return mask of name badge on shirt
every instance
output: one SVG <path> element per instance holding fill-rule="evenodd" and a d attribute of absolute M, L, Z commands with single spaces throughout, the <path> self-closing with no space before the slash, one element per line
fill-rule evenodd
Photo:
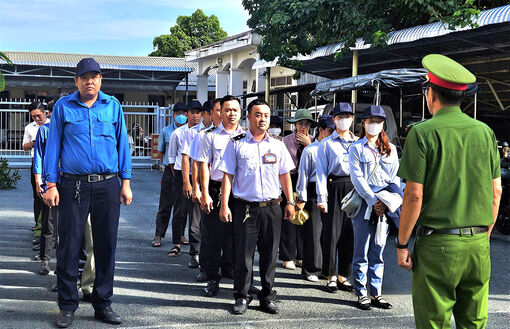
<path fill-rule="evenodd" d="M 265 154 L 263 159 L 265 164 L 273 164 L 277 162 L 277 158 L 276 154 L 270 153 L 266 154 Z"/>

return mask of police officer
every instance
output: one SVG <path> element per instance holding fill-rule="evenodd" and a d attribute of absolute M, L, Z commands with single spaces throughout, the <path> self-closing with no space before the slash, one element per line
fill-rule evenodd
<path fill-rule="evenodd" d="M 425 57 L 421 62 L 428 71 L 428 81 L 423 87 L 429 111 L 434 117 L 424 122 L 416 124 L 410 129 L 405 146 L 398 175 L 407 180 L 405 190 L 397 242 L 399 266 L 412 271 L 412 294 L 416 328 L 445 328 L 451 326 L 450 318 L 453 311 L 457 328 L 485 328 L 488 315 L 488 293 L 490 274 L 490 234 L 497 215 L 501 193 L 500 165 L 496 139 L 492 130 L 485 124 L 469 117 L 461 111 L 460 106 L 468 84 L 475 82 L 476 77 L 460 64 L 445 56 L 434 54 Z M 417 238 L 412 255 L 407 246 L 415 223 L 417 227 Z"/>
<path fill-rule="evenodd" d="M 335 129 L 335 125 L 331 116 L 325 115 L 320 118 L 318 122 L 318 135 L 317 139 L 303 150 L 299 164 L 297 186 L 296 185 L 297 205 L 298 209 L 302 210 L 305 209 L 310 215 L 309 219 L 304 223 L 302 231 L 303 249 L 303 256 L 302 273 L 307 280 L 314 282 L 318 281 L 318 275 L 322 268 L 322 250 L 321 246 L 322 224 L 321 215 L 320 211 L 317 207 L 316 182 L 316 167 L 319 144 L 323 139 L 331 135 Z"/>
<path fill-rule="evenodd" d="M 262 288 L 258 296 L 262 310 L 274 314 L 278 313 L 278 308 L 274 301 L 277 292 L 273 290 L 277 255 L 281 231 L 280 184 L 288 201 L 285 209 L 284 220 L 290 220 L 294 217 L 295 205 L 292 193 L 292 186 L 289 173 L 294 167 L 288 151 L 283 143 L 267 134 L 270 118 L 270 108 L 266 102 L 254 99 L 248 106 L 248 119 L 250 128 L 246 133 L 233 137 L 228 144 L 219 167 L 224 174 L 221 191 L 220 219 L 224 222 L 233 222 L 235 241 L 235 277 L 234 284 L 235 296 L 234 314 L 244 314 L 252 297 L 249 292 L 252 277 L 254 253 L 256 246 L 260 255 L 259 265 Z M 235 200 L 232 213 L 228 204 L 231 190 Z"/>
<path fill-rule="evenodd" d="M 219 215 L 220 189 L 224 174 L 218 168 L 226 147 L 232 136 L 240 135 L 245 131 L 238 123 L 241 116 L 240 101 L 235 96 L 227 95 L 220 100 L 222 123 L 215 129 L 205 134 L 198 159 L 200 163 L 200 176 L 202 191 L 201 205 L 206 214 L 203 219 L 202 232 L 202 256 L 205 260 L 206 273 L 209 281 L 207 286 L 204 290 L 204 294 L 209 297 L 215 296 L 219 289 L 219 284 L 221 276 L 233 278 L 233 224 L 220 222 Z M 220 267 L 222 274 L 219 273 Z"/>
<path fill-rule="evenodd" d="M 173 114 L 174 122 L 161 130 L 161 132 L 158 144 L 158 155 L 162 161 L 165 167 L 161 181 L 161 187 L 159 203 L 159 208 L 156 219 L 156 229 L 155 236 L 152 242 L 153 247 L 161 247 L 161 239 L 165 237 L 169 222 L 174 200 L 173 175 L 171 168 L 168 161 L 167 151 L 170 137 L 174 130 L 183 125 L 187 120 L 184 115 L 186 106 L 183 102 L 177 102 L 173 108 Z"/>
<path fill-rule="evenodd" d="M 351 221 L 341 209 L 340 202 L 343 198 L 353 187 L 349 175 L 348 151 L 353 142 L 357 139 L 349 129 L 352 125 L 354 115 L 351 106 L 346 103 L 338 103 L 332 113 L 336 128 L 332 135 L 321 141 L 318 150 L 316 175 L 317 179 L 316 184 L 317 199 L 318 207 L 322 213 L 323 232 L 322 236 L 323 262 L 322 274 L 328 278 L 327 289 L 331 292 L 335 292 L 339 289 L 346 291 L 352 291 L 352 286 L 347 279 L 351 267 L 353 248 L 353 231 Z"/>
<path fill-rule="evenodd" d="M 77 281 L 80 244 L 87 216 L 90 211 L 96 268 L 96 276 L 92 296 L 92 304 L 95 310 L 95 318 L 108 323 L 121 324 L 121 319 L 112 309 L 110 299 L 113 293 L 113 282 L 115 262 L 115 254 L 120 208 L 120 203 L 131 204 L 132 194 L 130 187 L 131 169 L 131 160 L 128 139 L 121 104 L 113 97 L 100 92 L 102 78 L 99 64 L 92 58 L 84 58 L 77 64 L 75 82 L 78 91 L 62 98 L 55 105 L 49 131 L 45 157 L 43 163 L 43 170 L 48 186 L 43 200 L 50 208 L 59 205 L 60 219 L 58 224 L 59 241 L 57 249 L 57 269 L 58 303 L 60 312 L 56 325 L 65 328 L 71 326 L 78 303 Z M 58 166 L 59 160 L 61 164 L 62 178 L 59 189 L 55 189 L 59 171 Z"/>

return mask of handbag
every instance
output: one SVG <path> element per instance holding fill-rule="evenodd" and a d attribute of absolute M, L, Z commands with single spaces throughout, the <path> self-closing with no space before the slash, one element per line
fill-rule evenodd
<path fill-rule="evenodd" d="M 363 200 L 354 187 L 341 201 L 341 209 L 346 213 L 347 217 L 352 219 L 357 216 L 361 208 Z M 377 169 L 379 165 L 379 161 L 376 161 L 376 165 L 370 174 L 367 181 L 370 181 Z"/>

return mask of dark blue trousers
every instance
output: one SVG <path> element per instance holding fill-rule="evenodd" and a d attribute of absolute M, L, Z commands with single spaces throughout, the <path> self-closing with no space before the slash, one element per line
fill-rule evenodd
<path fill-rule="evenodd" d="M 112 178 L 104 181 L 92 183 L 64 177 L 59 187 L 60 203 L 59 207 L 60 213 L 58 226 L 57 269 L 58 301 L 60 310 L 75 311 L 79 303 L 77 284 L 79 269 L 79 259 L 80 247 L 88 214 L 90 212 L 94 248 L 96 275 L 92 295 L 92 304 L 95 310 L 102 310 L 111 305 L 110 299 L 113 293 L 113 285 L 117 234 L 120 210 L 120 186 L 118 178 Z"/>

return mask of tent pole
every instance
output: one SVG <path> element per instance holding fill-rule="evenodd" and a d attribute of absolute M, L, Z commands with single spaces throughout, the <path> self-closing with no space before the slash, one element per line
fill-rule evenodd
<path fill-rule="evenodd" d="M 271 72 L 271 68 L 269 67 L 266 68 L 265 83 L 265 100 L 269 105 L 270 99 L 270 84 Z"/>
<path fill-rule="evenodd" d="M 353 50 L 352 67 L 352 75 L 353 77 L 358 75 L 358 50 Z M 353 104 L 354 105 L 357 101 L 357 92 L 356 90 L 352 90 L 351 101 Z"/>

